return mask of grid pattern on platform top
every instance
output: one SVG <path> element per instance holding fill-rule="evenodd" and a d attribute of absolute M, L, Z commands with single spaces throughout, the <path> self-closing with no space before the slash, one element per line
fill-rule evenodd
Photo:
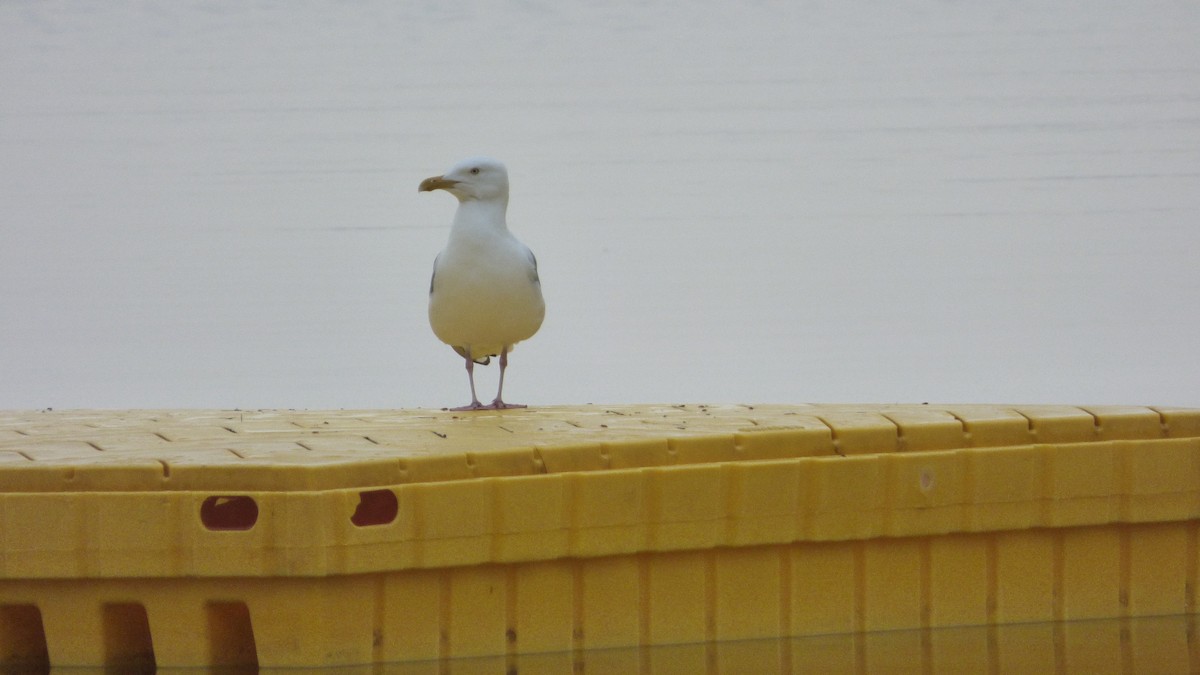
<path fill-rule="evenodd" d="M 215 489 L 310 490 L 560 472 L 810 456 L 849 455 L 1023 445 L 1200 436 L 1200 410 L 1139 407 L 936 405 L 595 405 L 463 413 L 429 410 L 136 410 L 0 411 L 0 489 L 13 491 L 146 490 Z"/>

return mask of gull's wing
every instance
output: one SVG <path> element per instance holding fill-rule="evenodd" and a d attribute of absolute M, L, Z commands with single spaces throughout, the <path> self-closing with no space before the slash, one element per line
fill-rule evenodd
<path fill-rule="evenodd" d="M 532 281 L 540 286 L 540 280 L 537 267 L 537 260 L 531 249 L 530 250 L 526 245 L 525 250 L 528 256 L 531 266 L 530 277 Z"/>

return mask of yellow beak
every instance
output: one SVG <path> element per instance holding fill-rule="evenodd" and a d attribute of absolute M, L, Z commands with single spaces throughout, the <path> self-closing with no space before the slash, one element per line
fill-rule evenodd
<path fill-rule="evenodd" d="M 457 185 L 458 181 L 447 179 L 442 176 L 435 176 L 426 179 L 421 182 L 419 186 L 419 192 L 430 191 L 441 189 L 449 189 Z"/>

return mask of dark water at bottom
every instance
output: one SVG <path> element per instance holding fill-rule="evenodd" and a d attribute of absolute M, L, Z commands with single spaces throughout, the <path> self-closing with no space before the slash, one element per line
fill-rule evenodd
<path fill-rule="evenodd" d="M 642 675 L 820 673 L 1182 673 L 1200 671 L 1200 644 L 1196 639 L 1197 615 L 964 627 L 706 643 L 640 648 L 616 649 L 308 669 L 209 669 L 161 668 L 157 673 L 268 673 L 352 675 L 465 675 L 616 674 L 637 673 Z M 129 671 L 94 668 L 53 668 L 50 672 L 57 675 Z"/>

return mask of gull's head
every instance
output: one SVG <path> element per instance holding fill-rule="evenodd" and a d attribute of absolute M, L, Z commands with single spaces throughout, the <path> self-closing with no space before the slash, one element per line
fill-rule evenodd
<path fill-rule="evenodd" d="M 486 157 L 472 157 L 458 163 L 443 175 L 428 178 L 420 183 L 419 191 L 445 190 L 458 198 L 460 202 L 472 200 L 507 199 L 508 193 L 508 179 L 506 167 L 497 160 Z"/>

